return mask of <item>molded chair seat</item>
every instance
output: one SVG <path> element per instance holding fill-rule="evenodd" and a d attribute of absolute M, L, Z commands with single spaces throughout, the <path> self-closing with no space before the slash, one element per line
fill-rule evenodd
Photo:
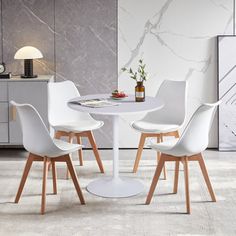
<path fill-rule="evenodd" d="M 46 186 L 48 171 L 48 167 L 50 163 L 52 166 L 53 188 L 53 193 L 57 195 L 57 184 L 56 169 L 55 162 L 64 162 L 66 163 L 72 179 L 76 190 L 80 200 L 81 204 L 85 204 L 84 198 L 78 182 L 77 175 L 72 162 L 71 158 L 69 154 L 82 148 L 82 145 L 68 143 L 61 140 L 56 139 L 52 139 L 47 128 L 44 123 L 41 117 L 37 111 L 32 105 L 28 104 L 18 104 L 11 100 L 11 105 L 15 106 L 19 115 L 22 129 L 23 137 L 23 144 L 25 148 L 29 153 L 29 154 L 15 200 L 15 203 L 18 203 L 22 193 L 28 174 L 34 161 L 43 161 L 43 174 L 42 195 L 41 210 L 41 214 L 45 214 L 46 198 Z"/>
<path fill-rule="evenodd" d="M 186 194 L 186 205 L 187 213 L 190 214 L 190 205 L 188 163 L 190 161 L 198 161 L 204 178 L 212 200 L 214 203 L 216 200 L 215 195 L 210 181 L 204 161 L 201 153 L 207 148 L 208 144 L 209 137 L 208 137 L 216 109 L 220 102 L 212 104 L 204 104 L 197 109 L 191 118 L 184 130 L 180 138 L 176 140 L 169 140 L 162 143 L 153 143 L 148 146 L 157 151 L 161 152 L 160 160 L 158 163 L 152 182 L 146 201 L 146 204 L 150 204 L 152 197 L 159 179 L 159 177 L 166 161 L 175 161 L 174 188 L 172 193 L 177 193 L 178 185 L 179 168 L 179 164 L 182 163 L 184 167 L 185 190 Z"/>
<path fill-rule="evenodd" d="M 136 121 L 131 124 L 132 127 L 137 130 L 144 133 L 154 133 L 158 134 L 170 132 L 173 132 L 179 129 L 180 127 L 180 125 L 174 124 L 161 124 L 144 121 L 140 120 L 141 121 Z"/>
<path fill-rule="evenodd" d="M 90 130 L 95 130 L 101 128 L 104 124 L 104 122 L 103 121 L 91 120 L 84 120 L 80 121 L 64 122 L 63 124 L 59 124 L 52 126 L 56 131 L 74 132 L 75 133 L 82 132 Z"/>

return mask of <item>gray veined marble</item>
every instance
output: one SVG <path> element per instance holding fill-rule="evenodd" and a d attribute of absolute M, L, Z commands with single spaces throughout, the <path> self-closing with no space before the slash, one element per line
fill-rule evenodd
<path fill-rule="evenodd" d="M 72 80 L 77 84 L 82 95 L 90 93 L 110 92 L 112 88 L 116 88 L 117 84 L 116 45 L 116 5 L 115 1 L 109 0 L 104 1 L 104 0 L 95 1 L 91 0 L 85 1 L 79 1 L 59 0 L 55 2 L 56 16 L 55 17 L 56 35 L 56 52 L 57 74 L 57 80 L 63 80 L 68 79 Z"/>
<path fill-rule="evenodd" d="M 40 50 L 43 54 L 43 59 L 38 60 L 34 60 L 34 69 L 37 74 L 54 74 L 54 1 L 44 0 L 37 1 L 35 0 L 30 1 L 22 0 L 17 1 L 11 0 L 2 0 L 3 18 L 3 30 L 4 52 L 4 60 L 7 66 L 7 70 L 13 72 L 11 73 L 19 74 L 23 72 L 23 61 L 14 60 L 14 55 L 17 50 L 22 47 L 27 45 L 34 46 Z"/>
<path fill-rule="evenodd" d="M 117 53 L 116 34 L 117 34 L 116 25 L 117 20 L 116 7 L 116 1 L 112 0 L 82 0 L 78 1 L 64 0 L 57 0 L 55 3 L 55 28 L 56 32 L 55 36 L 56 50 L 56 81 L 71 80 L 77 85 L 81 95 L 101 93 L 108 93 L 117 88 L 117 61 L 116 57 Z M 96 117 L 97 118 L 105 121 L 104 127 L 95 133 L 98 142 L 98 146 L 103 147 L 111 147 L 111 120 L 107 117 Z"/>

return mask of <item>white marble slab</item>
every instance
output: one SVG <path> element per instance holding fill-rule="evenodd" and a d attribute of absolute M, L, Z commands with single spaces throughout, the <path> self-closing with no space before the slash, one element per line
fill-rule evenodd
<path fill-rule="evenodd" d="M 148 0 L 144 1 L 126 0 L 118 0 L 118 69 L 124 66 L 136 68 L 138 59 L 143 58 L 146 63 L 150 78 L 145 84 L 147 95 L 154 96 L 163 80 L 167 79 L 176 80 L 189 80 L 188 110 L 188 117 L 192 113 L 201 102 L 214 102 L 217 98 L 216 52 L 216 36 L 224 34 L 233 34 L 233 0 L 173 0 Z M 138 143 L 139 135 L 129 127 L 130 120 L 142 118 L 135 116 L 124 116 L 120 128 L 120 147 L 137 147 Z M 135 82 L 128 78 L 127 74 L 118 71 L 119 75 L 118 81 L 119 89 L 123 90 L 128 93 L 134 93 Z M 210 140 L 210 146 L 217 146 L 217 122 L 215 121 L 213 127 Z"/>

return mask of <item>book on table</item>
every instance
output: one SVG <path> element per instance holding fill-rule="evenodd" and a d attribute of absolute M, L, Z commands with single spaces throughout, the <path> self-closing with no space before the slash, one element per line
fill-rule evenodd
<path fill-rule="evenodd" d="M 116 106 L 120 104 L 118 103 L 117 103 L 110 101 L 107 99 L 89 99 L 87 100 L 80 100 L 70 101 L 70 103 L 79 105 L 88 107 L 97 108 L 107 107 L 112 106 Z"/>

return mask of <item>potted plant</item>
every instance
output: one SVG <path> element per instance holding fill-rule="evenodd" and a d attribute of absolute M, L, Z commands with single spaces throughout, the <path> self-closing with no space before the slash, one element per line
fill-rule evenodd
<path fill-rule="evenodd" d="M 143 84 L 143 82 L 147 80 L 147 73 L 145 70 L 146 64 L 144 64 L 142 59 L 140 59 L 137 71 L 133 71 L 133 69 L 131 68 L 128 69 L 124 67 L 124 68 L 121 69 L 124 73 L 125 71 L 129 73 L 130 77 L 131 78 L 135 80 L 137 84 L 135 88 L 135 101 L 138 102 L 144 102 L 145 100 L 145 88 Z"/>

